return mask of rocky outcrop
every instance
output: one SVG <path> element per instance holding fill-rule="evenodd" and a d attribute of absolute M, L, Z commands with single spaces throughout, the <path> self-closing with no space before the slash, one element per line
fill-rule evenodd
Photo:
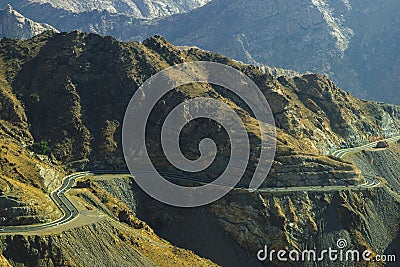
<path fill-rule="evenodd" d="M 0 38 L 6 37 L 11 38 L 24 39 L 28 39 L 41 33 L 46 31 L 50 31 L 59 32 L 55 28 L 47 24 L 35 22 L 25 17 L 16 11 L 14 10 L 12 6 L 8 5 L 5 10 L 0 10 Z"/>
<path fill-rule="evenodd" d="M 379 141 L 376 146 L 376 148 L 385 148 L 389 147 L 389 146 L 388 142 L 384 141 Z"/>

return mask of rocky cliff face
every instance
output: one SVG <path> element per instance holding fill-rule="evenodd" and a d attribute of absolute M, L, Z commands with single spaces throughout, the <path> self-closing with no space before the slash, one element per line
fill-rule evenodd
<path fill-rule="evenodd" d="M 368 266 L 368 263 L 362 261 L 357 263 L 353 261 L 332 263 L 328 260 L 317 262 L 308 261 L 283 263 L 276 260 L 263 262 L 257 261 L 257 252 L 266 245 L 270 250 L 293 249 L 300 251 L 313 248 L 318 251 L 330 248 L 337 249 L 336 243 L 340 238 L 347 241 L 346 249 L 363 251 L 367 249 L 373 251 L 374 255 L 378 254 L 395 255 L 398 250 L 400 199 L 397 194 L 388 187 L 355 191 L 321 192 L 302 192 L 286 194 L 264 194 L 232 193 L 223 199 L 208 206 L 194 209 L 181 209 L 162 204 L 150 198 L 138 188 L 133 180 L 125 178 L 117 180 L 105 180 L 100 183 L 103 188 L 130 205 L 139 217 L 147 222 L 160 235 L 175 244 L 192 250 L 201 256 L 209 258 L 222 266 L 350 266 Z M 126 196 L 128 191 L 134 197 L 135 201 Z M 385 266 L 383 263 L 376 262 L 374 266 Z M 394 262 L 388 262 L 387 266 L 396 266 Z"/>
<path fill-rule="evenodd" d="M 398 106 L 363 101 L 340 89 L 324 75 L 311 74 L 275 77 L 260 67 L 244 64 L 220 55 L 195 48 L 184 49 L 176 47 L 160 36 L 149 37 L 142 43 L 132 42 L 122 43 L 113 38 L 75 31 L 70 33 L 46 33 L 24 41 L 6 39 L 0 40 L 0 87 L 1 121 L 3 135 L 16 145 L 6 144 L 1 156 L 2 192 L 8 193 L 10 187 L 24 192 L 36 186 L 42 196 L 51 183 L 43 170 L 57 164 L 73 169 L 86 168 L 124 169 L 126 165 L 122 156 L 121 141 L 122 119 L 131 96 L 145 80 L 162 69 L 177 63 L 203 60 L 224 63 L 244 72 L 258 85 L 271 106 L 277 128 L 277 151 L 272 170 L 264 185 L 292 186 L 360 184 L 364 179 L 359 168 L 347 161 L 326 155 L 331 149 L 365 143 L 371 138 L 394 135 L 400 131 L 400 110 Z M 305 248 L 315 246 L 322 249 L 335 245 L 336 239 L 345 238 L 351 248 L 361 249 L 366 248 L 378 253 L 397 247 L 399 209 L 398 194 L 386 186 L 357 191 L 329 192 L 305 192 L 276 194 L 232 192 L 229 196 L 209 206 L 191 210 L 177 209 L 152 201 L 131 184 L 83 181 L 76 197 L 83 199 L 93 209 L 100 209 L 115 222 L 79 228 L 66 233 L 68 242 L 57 236 L 35 238 L 14 236 L 2 240 L 3 253 L 11 263 L 28 265 L 32 262 L 49 266 L 54 262 L 79 266 L 93 260 L 90 253 L 77 257 L 78 251 L 91 246 L 91 242 L 99 242 L 102 249 L 107 249 L 113 241 L 130 254 L 136 253 L 133 229 L 152 230 L 135 216 L 146 221 L 163 237 L 172 240 L 173 244 L 194 250 L 199 254 L 223 265 L 232 266 L 249 263 L 260 264 L 255 258 L 255 253 L 265 245 L 277 248 Z M 246 174 L 242 182 L 246 183 L 254 170 L 259 151 L 260 137 L 257 121 L 237 96 L 217 86 L 202 83 L 178 88 L 165 96 L 156 106 L 149 122 L 152 130 L 148 137 L 151 145 L 150 154 L 156 158 L 158 167 L 172 170 L 160 149 L 158 131 L 166 114 L 175 106 L 185 100 L 199 96 L 215 98 L 235 108 L 248 130 L 252 151 Z M 202 178 L 213 178 L 225 165 L 229 146 L 227 137 L 218 125 L 211 124 L 204 128 L 197 122 L 190 122 L 184 132 L 183 153 L 192 157 L 198 156 L 198 141 L 208 136 L 220 144 L 220 154 L 210 176 L 202 175 Z M 176 248 L 166 245 L 168 249 L 159 251 L 178 263 L 190 264 L 191 260 L 212 264 L 184 251 L 176 259 Z M 138 246 L 144 262 L 150 257 L 149 242 Z M 127 260 L 115 251 L 114 258 L 123 265 Z M 215 234 L 198 236 L 193 235 L 193 229 Z M 215 236 L 214 253 L 206 245 Z M 12 254 L 18 247 L 26 254 Z M 216 255 L 215 249 L 221 249 L 225 254 Z M 100 235 L 97 229 L 106 229 L 107 233 Z M 157 260 L 163 264 L 162 259 L 153 255 L 152 261 Z M 94 255 L 105 261 L 98 250 Z M 19 255 L 27 255 L 28 263 Z M 30 179 L 26 173 L 35 173 Z M 21 202 L 28 203 L 27 199 L 21 198 Z M 37 157 L 45 153 L 49 157 Z M 38 214 L 46 213 L 37 209 Z"/>
<path fill-rule="evenodd" d="M 159 234 L 175 244 L 191 249 L 223 266 L 365 266 L 372 265 L 365 262 L 339 262 L 333 263 L 327 260 L 319 262 L 284 263 L 276 261 L 259 262 L 255 261 L 257 252 L 266 245 L 269 249 L 302 250 L 313 248 L 319 251 L 330 247 L 336 249 L 336 243 L 339 238 L 347 241 L 346 249 L 355 249 L 361 251 L 368 249 L 377 254 L 395 255 L 399 248 L 398 238 L 399 234 L 399 212 L 400 207 L 398 169 L 400 152 L 398 144 L 391 144 L 389 150 L 367 151 L 349 155 L 347 159 L 352 158 L 363 171 L 376 174 L 387 179 L 387 186 L 379 188 L 355 191 L 321 192 L 302 192 L 287 194 L 255 194 L 233 193 L 221 200 L 206 207 L 184 210 L 164 205 L 150 198 L 137 187 L 132 179 L 106 180 L 99 182 L 103 188 L 124 201 Z M 374 266 L 396 266 L 395 262 L 380 263 L 376 262 Z M 122 192 L 128 192 L 136 200 L 133 201 Z M 212 244 L 208 243 L 212 239 Z"/>
<path fill-rule="evenodd" d="M 47 24 L 43 23 L 38 23 L 31 20 L 25 17 L 16 11 L 14 10 L 12 6 L 8 5 L 4 10 L 0 10 L 0 38 L 6 37 L 11 38 L 17 38 L 28 39 L 41 33 L 46 31 L 50 31 L 59 32 L 55 28 Z"/>
<path fill-rule="evenodd" d="M 195 45 L 208 50 L 216 51 L 248 63 L 256 63 L 304 72 L 308 71 L 327 74 L 340 86 L 363 98 L 400 104 L 400 99 L 397 90 L 399 82 L 396 72 L 400 65 L 395 51 L 399 50 L 398 28 L 392 23 L 398 21 L 399 1 L 362 1 L 358 0 L 346 1 L 315 0 L 305 1 L 263 1 L 259 0 L 239 1 L 215 0 L 208 5 L 185 15 L 165 19 L 143 31 L 143 26 L 135 26 L 136 30 L 147 36 L 154 33 L 161 33 L 177 45 Z"/>

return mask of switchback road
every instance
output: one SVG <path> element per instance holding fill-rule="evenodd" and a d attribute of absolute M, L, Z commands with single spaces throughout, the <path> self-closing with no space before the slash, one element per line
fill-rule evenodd
<path fill-rule="evenodd" d="M 55 221 L 47 223 L 34 225 L 14 226 L 9 226 L 0 228 L 0 234 L 19 233 L 35 231 L 46 228 L 49 228 L 68 223 L 77 217 L 79 213 L 79 211 L 65 195 L 66 192 L 71 189 L 75 183 L 76 179 L 95 174 L 130 174 L 126 171 L 97 171 L 91 172 L 82 172 L 74 173 L 64 178 L 61 186 L 50 194 L 51 198 L 64 215 L 61 218 Z M 317 186 L 288 187 L 276 188 L 261 188 L 256 191 L 260 193 L 282 193 L 293 192 L 324 191 L 358 190 L 380 186 L 382 182 L 374 176 L 366 176 L 366 182 L 361 185 L 357 185 Z M 358 147 L 342 149 L 335 151 L 330 155 L 340 158 L 342 158 L 349 153 L 356 152 L 375 147 L 379 141 Z M 161 173 L 168 178 L 182 180 L 187 180 L 200 183 L 204 183 L 199 178 L 170 173 Z M 400 139 L 400 135 L 380 141 L 394 142 Z M 234 188 L 238 191 L 249 191 L 245 188 Z M 133 177 L 142 173 L 133 173 Z"/>
<path fill-rule="evenodd" d="M 52 222 L 41 224 L 34 225 L 14 226 L 9 226 L 0 228 L 0 233 L 17 233 L 34 231 L 42 229 L 56 226 L 64 224 L 72 220 L 77 217 L 78 213 L 78 209 L 69 201 L 65 194 L 74 184 L 77 179 L 88 175 L 88 172 L 78 172 L 65 177 L 62 182 L 61 186 L 50 194 L 50 196 L 53 201 L 62 212 L 63 216 L 57 220 Z"/>

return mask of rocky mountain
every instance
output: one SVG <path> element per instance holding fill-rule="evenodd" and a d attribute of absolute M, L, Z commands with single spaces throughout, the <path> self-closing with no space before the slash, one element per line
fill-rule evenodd
<path fill-rule="evenodd" d="M 38 23 L 31 20 L 25 17 L 16 11 L 14 10 L 12 6 L 8 5 L 4 10 L 0 10 L 0 38 L 6 37 L 11 38 L 17 38 L 28 39 L 45 31 L 50 31 L 59 32 L 55 28 L 47 24 L 43 23 Z"/>
<path fill-rule="evenodd" d="M 271 76 L 262 69 L 240 64 L 221 56 L 197 49 L 182 50 L 175 47 L 160 37 L 147 39 L 142 46 L 136 43 L 120 43 L 111 38 L 101 38 L 96 35 L 76 32 L 66 35 L 43 35 L 34 39 L 34 44 L 5 39 L 1 44 L 5 67 L 9 82 L 20 97 L 32 126 L 30 130 L 36 141 L 47 141 L 53 149 L 53 154 L 58 160 L 71 161 L 86 159 L 103 162 L 108 158 L 116 165 L 116 159 L 123 163 L 120 153 L 120 141 L 121 119 L 125 111 L 127 100 L 144 80 L 162 67 L 133 69 L 136 65 L 160 66 L 194 60 L 212 60 L 226 62 L 241 68 L 258 82 L 272 102 L 272 109 L 276 115 L 276 124 L 283 134 L 282 138 L 287 140 L 282 142 L 292 149 L 324 154 L 336 147 L 366 142 L 370 136 L 388 136 L 398 131 L 398 107 L 383 104 L 379 105 L 359 100 L 342 91 L 324 76 L 312 74 L 294 78 L 282 77 L 278 78 Z M 50 83 L 40 73 L 49 73 L 55 80 Z M 150 56 L 153 50 L 162 54 L 155 59 Z M 63 88 L 63 98 L 55 88 Z M 105 110 L 104 116 L 100 118 L 98 110 Z M 294 140 L 300 137 L 302 138 L 303 145 Z M 111 109 L 110 102 L 118 104 Z M 143 54 L 142 58 L 136 59 L 137 54 Z M 95 100 L 86 99 L 95 96 L 99 98 Z M 44 125 L 51 125 L 49 132 Z M 57 51 L 52 48 L 57 47 L 64 52 Z M 109 62 L 105 67 L 100 62 Z M 325 98 L 332 99 L 327 102 Z"/>
<path fill-rule="evenodd" d="M 397 53 L 400 44 L 398 28 L 394 25 L 398 22 L 400 6 L 399 1 L 369 1 L 353 0 L 349 1 L 333 0 L 289 1 L 264 1 L 258 0 L 244 1 L 213 0 L 210 4 L 188 14 L 165 19 L 150 27 L 148 31 L 144 31 L 144 36 L 160 33 L 177 45 L 194 45 L 204 49 L 221 53 L 248 63 L 261 64 L 304 72 L 308 71 L 327 74 L 340 86 L 360 97 L 399 104 L 400 97 L 398 93 L 399 79 L 396 73 L 400 65 Z M 144 27 L 136 26 L 139 31 Z"/>
<path fill-rule="evenodd" d="M 341 0 L 275 1 L 251 0 L 246 2 L 235 0 L 214 0 L 203 6 L 204 2 L 195 2 L 193 8 L 201 6 L 185 14 L 180 14 L 159 20 L 154 18 L 181 12 L 174 11 L 176 5 L 187 6 L 186 2 L 175 2 L 165 11 L 157 11 L 159 6 L 169 7 L 169 2 L 146 2 L 142 4 L 123 1 L 123 6 L 119 7 L 111 2 L 98 1 L 94 2 L 88 1 L 84 3 L 72 1 L 47 1 L 44 5 L 34 1 L 8 0 L 3 3 L 13 4 L 20 11 L 36 21 L 43 21 L 63 31 L 79 30 L 113 36 L 121 40 L 143 40 L 154 34 L 161 34 L 177 45 L 197 46 L 207 50 L 218 52 L 247 63 L 264 65 L 284 69 L 289 69 L 302 73 L 310 72 L 326 74 L 341 87 L 364 99 L 368 99 L 400 104 L 400 97 L 398 91 L 399 80 L 397 72 L 400 62 L 397 56 L 399 49 L 398 27 L 395 26 L 399 19 L 400 3 L 395 0 L 376 1 L 368 0 Z M 193 7 L 187 7 L 182 12 L 188 11 Z M 97 4 L 99 9 L 94 10 Z"/>
<path fill-rule="evenodd" d="M 369 249 L 377 254 L 398 250 L 400 208 L 397 175 L 388 176 L 387 185 L 357 190 L 346 190 L 344 185 L 358 185 L 365 182 L 364 171 L 378 168 L 385 177 L 392 167 L 354 165 L 350 161 L 329 156 L 330 151 L 342 147 L 366 143 L 375 138 L 400 134 L 400 106 L 363 101 L 340 89 L 324 75 L 311 74 L 274 77 L 270 69 L 244 64 L 221 55 L 196 48 L 176 47 L 160 36 L 151 37 L 142 42 L 120 42 L 113 38 L 75 31 L 70 33 L 45 33 L 28 40 L 1 39 L 0 44 L 0 120 L 2 140 L 0 181 L 3 209 L 10 210 L 19 206 L 24 206 L 22 217 L 36 216 L 36 221 L 46 221 L 38 202 L 51 206 L 40 199 L 61 181 L 62 174 L 44 176 L 43 168 L 59 173 L 83 169 L 126 169 L 121 142 L 122 122 L 130 97 L 147 78 L 161 70 L 177 63 L 196 61 L 212 61 L 229 65 L 245 73 L 258 85 L 271 106 L 277 128 L 277 150 L 272 170 L 263 185 L 284 187 L 342 185 L 343 191 L 322 191 L 278 193 L 255 193 L 234 191 L 219 201 L 204 207 L 193 209 L 180 209 L 161 204 L 145 195 L 129 177 L 114 179 L 90 177 L 78 183 L 71 195 L 83 212 L 91 223 L 74 225 L 70 228 L 38 236 L 29 235 L 5 235 L 0 238 L 0 248 L 5 258 L 13 265 L 32 266 L 80 266 L 98 261 L 102 264 L 110 260 L 121 266 L 133 261 L 138 266 L 168 266 L 172 263 L 187 266 L 213 264 L 207 258 L 223 266 L 262 265 L 256 258 L 257 251 L 267 245 L 276 249 L 304 249 L 312 247 L 323 249 L 334 246 L 338 238 L 346 238 L 350 249 Z M 259 123 L 241 100 L 234 94 L 215 85 L 200 83 L 180 87 L 163 97 L 156 105 L 148 123 L 152 130 L 148 136 L 149 152 L 157 167 L 164 170 L 174 171 L 160 150 L 158 130 L 169 111 L 182 101 L 199 96 L 217 99 L 234 108 L 246 127 L 251 145 L 250 161 L 241 183 L 247 184 L 259 157 L 260 140 Z M 230 154 L 226 132 L 209 120 L 206 127 L 195 120 L 186 126 L 182 138 L 182 152 L 190 158 L 199 157 L 197 142 L 205 137 L 213 138 L 218 146 L 218 155 L 213 166 L 198 178 L 206 180 L 213 179 L 225 166 Z M 394 146 L 391 151 L 381 155 L 380 163 L 391 157 L 391 165 L 399 164 L 393 154 L 399 152 Z M 23 194 L 31 189 L 38 201 L 32 201 Z M 365 165 L 374 163 L 360 156 Z M 4 218 L 14 217 L 10 214 L 0 214 Z M 184 249 L 192 250 L 202 258 Z M 14 223 L 27 224 L 28 220 Z M 302 266 L 311 266 L 306 261 Z M 355 266 L 351 262 L 344 266 Z"/>
<path fill-rule="evenodd" d="M 10 0 L 12 1 L 5 1 L 12 5 L 17 9 L 27 14 L 34 14 L 43 10 L 52 10 L 56 12 L 56 15 L 69 14 L 89 13 L 93 11 L 105 11 L 109 13 L 129 16 L 130 17 L 151 19 L 169 16 L 174 14 L 185 13 L 191 10 L 202 6 L 210 0 L 106 0 L 91 0 L 87 1 L 73 0 L 61 1 L 63 0 Z M 45 17 L 41 17 L 47 21 L 45 14 L 41 13 Z"/>
<path fill-rule="evenodd" d="M 64 163 L 56 159 L 53 149 L 45 139 L 40 141 L 32 136 L 31 127 L 23 102 L 11 84 L 20 69 L 19 64 L 34 59 L 49 40 L 48 32 L 44 35 L 40 35 L 35 39 L 19 42 L 22 46 L 13 46 L 11 39 L 2 39 L 1 51 L 6 53 L 1 55 L 0 80 L 0 248 L 1 253 L 0 266 L 106 266 L 111 263 L 120 266 L 169 266 L 173 265 L 184 266 L 217 266 L 209 260 L 200 257 L 190 251 L 176 247 L 160 237 L 145 223 L 136 218 L 135 214 L 123 202 L 104 193 L 99 189 L 96 195 L 76 189 L 73 199 L 88 200 L 76 202 L 84 214 L 100 208 L 109 216 L 104 219 L 104 215 L 96 213 L 76 219 L 72 225 L 63 229 L 53 229 L 43 232 L 31 232 L 25 233 L 17 231 L 13 234 L 4 234 L 4 227 L 38 224 L 53 221 L 60 218 L 62 214 L 50 197 L 50 193 L 61 185 L 62 180 L 69 171 Z M 79 134 L 79 128 L 75 128 L 75 122 L 79 123 L 76 116 L 79 111 L 78 96 L 65 86 L 65 114 L 60 114 L 59 119 L 66 119 L 71 126 L 69 138 L 73 138 L 72 142 L 83 142 Z M 65 149 L 57 147 L 67 153 L 75 154 L 73 147 L 68 145 L 65 139 Z M 40 102 L 39 96 L 32 92 L 28 97 Z M 41 123 L 37 116 L 38 126 L 53 132 L 50 128 Z M 50 77 L 45 73 L 41 77 Z M 58 94 L 64 91 L 57 89 Z M 42 123 L 47 123 L 46 118 Z M 56 46 L 50 45 L 57 50 Z M 107 201 L 108 207 L 104 206 Z"/>

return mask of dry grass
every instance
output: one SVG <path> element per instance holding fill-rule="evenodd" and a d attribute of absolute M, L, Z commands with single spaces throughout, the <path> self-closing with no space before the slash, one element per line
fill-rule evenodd
<path fill-rule="evenodd" d="M 53 202 L 49 196 L 49 192 L 45 191 L 44 186 L 44 179 L 40 174 L 40 167 L 50 169 L 52 167 L 41 161 L 15 142 L 4 136 L 0 141 L 0 184 L 1 196 L 11 198 L 24 204 L 32 210 L 32 215 L 47 221 L 60 217 L 61 213 Z"/>

